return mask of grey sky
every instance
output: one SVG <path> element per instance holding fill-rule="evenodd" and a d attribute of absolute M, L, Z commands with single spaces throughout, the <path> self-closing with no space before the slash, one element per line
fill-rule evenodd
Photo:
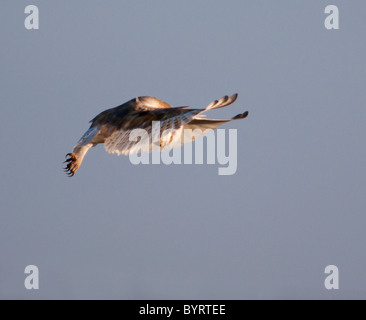
<path fill-rule="evenodd" d="M 243 1 L 85 1 L 4 1 L 0 13 L 1 64 L 0 189 L 0 298 L 42 299 L 79 298 L 147 299 L 366 298 L 365 255 L 366 198 L 365 149 L 366 89 L 365 1 Z M 234 176 L 217 176 L 218 165 L 132 165 L 127 157 L 106 154 L 102 146 L 91 149 L 74 178 L 67 178 L 62 169 L 62 160 L 89 126 L 88 121 L 104 109 L 116 106 L 136 96 L 153 95 L 175 106 L 186 105 L 204 107 L 213 100 L 236 92 L 240 95 L 233 106 L 209 113 L 215 117 L 230 117 L 249 109 L 249 118 L 222 126 L 238 129 L 238 170 Z M 339 5 L 341 29 L 329 31 L 324 28 L 324 8 L 329 4 Z M 24 267 L 30 264 L 38 265 L 40 273 L 40 290 L 24 289 Z M 38 5 L 41 29 L 28 31 L 24 26 L 24 7 L 30 4 Z M 340 272 L 340 290 L 327 291 L 324 286 L 324 267 L 336 264 Z"/>

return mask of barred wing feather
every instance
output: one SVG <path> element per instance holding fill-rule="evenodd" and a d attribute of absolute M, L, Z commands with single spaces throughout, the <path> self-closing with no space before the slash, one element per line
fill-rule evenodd
<path fill-rule="evenodd" d="M 107 152 L 112 153 L 127 155 L 135 153 L 139 153 L 143 150 L 150 152 L 152 151 L 153 144 L 160 147 L 163 147 L 171 143 L 175 144 L 175 140 L 181 135 L 182 126 L 192 121 L 194 116 L 202 110 L 194 109 L 173 108 L 164 110 L 164 116 L 160 117 L 157 111 L 154 117 L 154 112 L 150 112 L 145 114 L 139 114 L 139 125 L 134 124 L 134 119 L 126 120 L 126 125 L 112 133 L 110 137 L 106 138 L 104 144 Z M 134 135 L 133 130 L 137 130 Z M 140 140 L 136 139 L 139 135 Z M 179 114 L 176 113 L 179 109 Z M 159 121 L 156 123 L 153 121 Z"/>

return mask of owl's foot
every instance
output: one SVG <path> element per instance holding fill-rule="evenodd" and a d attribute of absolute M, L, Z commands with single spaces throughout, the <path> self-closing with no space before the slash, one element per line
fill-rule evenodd
<path fill-rule="evenodd" d="M 65 166 L 64 170 L 69 177 L 72 177 L 75 173 L 80 165 L 76 158 L 75 154 L 71 153 L 67 153 L 65 157 L 67 159 L 63 162 L 66 163 L 66 168 Z"/>

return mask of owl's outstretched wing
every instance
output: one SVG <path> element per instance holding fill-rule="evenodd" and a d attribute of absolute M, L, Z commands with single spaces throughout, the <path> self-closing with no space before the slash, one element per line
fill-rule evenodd
<path fill-rule="evenodd" d="M 126 116 L 125 120 L 120 129 L 116 130 L 108 137 L 104 140 L 104 145 L 107 152 L 112 153 L 127 155 L 144 151 L 151 152 L 154 145 L 162 147 L 174 142 L 174 138 L 179 136 L 179 133 L 183 126 L 193 120 L 194 116 L 202 111 L 199 109 L 170 108 L 172 109 L 143 111 L 135 112 Z"/>

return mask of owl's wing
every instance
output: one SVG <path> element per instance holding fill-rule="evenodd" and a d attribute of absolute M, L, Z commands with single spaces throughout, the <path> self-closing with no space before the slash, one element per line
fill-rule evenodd
<path fill-rule="evenodd" d="M 151 152 L 154 144 L 159 148 L 164 146 L 173 142 L 174 137 L 180 136 L 180 131 L 184 125 L 192 121 L 193 117 L 202 111 L 201 109 L 167 108 L 165 109 L 158 109 L 146 111 L 136 110 L 125 116 L 123 123 L 119 129 L 114 131 L 110 136 L 105 139 L 104 145 L 107 152 L 112 153 L 127 155 L 135 153 L 139 153 L 142 151 Z"/>
<path fill-rule="evenodd" d="M 105 115 L 100 118 L 107 126 L 113 122 L 117 129 L 108 128 L 109 133 L 105 139 L 104 144 L 107 152 L 128 155 L 132 153 L 139 153 L 142 151 L 151 152 L 153 146 L 164 147 L 168 145 L 172 148 L 179 147 L 183 144 L 194 140 L 188 130 L 188 135 L 185 134 L 184 129 L 190 129 L 195 131 L 195 137 L 201 136 L 207 134 L 207 129 L 211 130 L 228 121 L 245 117 L 243 113 L 229 120 L 222 120 L 206 119 L 202 113 L 209 110 L 225 107 L 233 103 L 237 98 L 237 94 L 230 96 L 225 96 L 218 100 L 213 101 L 204 109 L 189 109 L 189 107 L 182 107 L 174 108 L 162 101 L 151 97 L 142 97 L 131 101 L 119 108 L 113 109 L 116 111 L 106 111 Z M 199 128 L 202 132 L 195 130 Z"/>

